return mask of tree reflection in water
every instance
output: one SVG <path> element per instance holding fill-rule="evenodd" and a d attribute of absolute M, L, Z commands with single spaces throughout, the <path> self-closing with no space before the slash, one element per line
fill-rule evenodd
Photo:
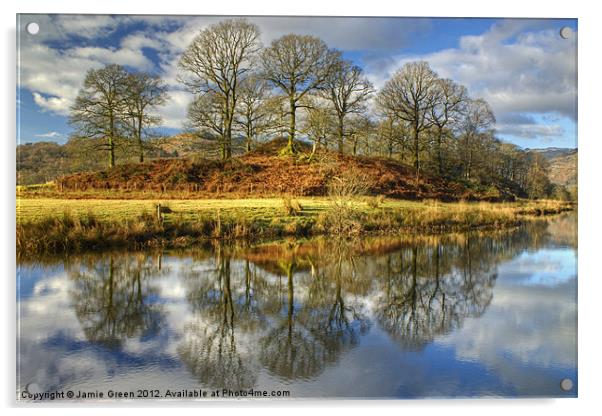
<path fill-rule="evenodd" d="M 492 289 L 497 275 L 488 266 L 478 270 L 471 261 L 472 256 L 469 238 L 456 259 L 447 247 L 437 243 L 434 247 L 412 247 L 390 257 L 383 278 L 379 280 L 381 290 L 375 302 L 378 323 L 402 346 L 412 349 L 419 349 L 431 341 L 438 335 L 444 334 L 459 326 L 466 317 L 482 315 L 492 299 Z"/>
<path fill-rule="evenodd" d="M 255 332 L 264 326 L 253 299 L 254 291 L 252 287 L 255 280 L 248 262 L 245 263 L 242 279 L 238 276 L 232 276 L 232 256 L 220 243 L 215 249 L 215 269 L 203 274 L 196 274 L 194 269 L 186 271 L 186 279 L 188 290 L 187 298 L 192 307 L 194 318 L 184 326 L 184 339 L 178 348 L 178 353 L 185 364 L 201 383 L 214 388 L 242 389 L 252 387 L 255 383 L 258 369 L 256 363 L 249 354 L 252 347 L 249 342 Z"/>
<path fill-rule="evenodd" d="M 208 387 L 236 389 L 254 387 L 262 369 L 284 381 L 314 378 L 339 360 L 344 353 L 360 344 L 362 336 L 375 324 L 385 331 L 401 348 L 414 350 L 422 348 L 439 336 L 459 328 L 467 317 L 480 317 L 491 303 L 498 263 L 512 258 L 524 250 L 536 248 L 547 242 L 546 223 L 535 222 L 515 230 L 493 233 L 478 233 L 428 237 L 371 238 L 360 241 L 315 240 L 261 244 L 248 247 L 227 246 L 223 244 L 170 255 L 192 258 L 192 263 L 181 262 L 178 276 L 183 282 L 191 312 L 185 319 L 182 336 L 177 347 L 178 355 L 200 383 Z M 86 336 L 90 341 L 117 347 L 127 338 L 156 332 L 163 323 L 161 309 L 148 300 L 160 295 L 152 285 L 153 278 L 163 273 L 149 255 L 118 255 L 89 265 L 74 274 L 73 304 Z"/>
<path fill-rule="evenodd" d="M 152 285 L 154 279 L 160 275 L 160 269 L 154 262 L 153 257 L 142 254 L 134 255 L 110 255 L 108 259 L 87 261 L 81 269 L 72 270 L 69 274 L 74 283 L 71 295 L 75 313 L 83 328 L 84 334 L 89 341 L 113 348 L 120 348 L 125 338 L 154 336 L 160 329 L 164 318 L 161 306 L 150 300 L 158 295 L 157 288 Z"/>

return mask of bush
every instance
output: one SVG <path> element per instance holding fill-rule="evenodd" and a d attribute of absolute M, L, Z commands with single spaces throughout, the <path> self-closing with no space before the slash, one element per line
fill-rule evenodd
<path fill-rule="evenodd" d="M 366 194 L 370 188 L 370 182 L 366 175 L 346 172 L 342 175 L 333 177 L 328 185 L 328 194 L 331 199 L 336 202 L 345 202 L 349 200 Z"/>
<path fill-rule="evenodd" d="M 379 195 L 375 197 L 367 197 L 366 200 L 367 206 L 374 209 L 378 209 L 381 208 L 383 203 L 384 203 L 385 198 L 383 195 Z"/>
<path fill-rule="evenodd" d="M 298 200 L 293 199 L 289 196 L 285 196 L 282 201 L 285 213 L 289 216 L 298 215 L 302 212 L 302 207 Z"/>

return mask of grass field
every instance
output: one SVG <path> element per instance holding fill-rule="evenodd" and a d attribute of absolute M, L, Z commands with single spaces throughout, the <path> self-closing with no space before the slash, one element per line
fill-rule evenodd
<path fill-rule="evenodd" d="M 19 198 L 17 202 L 17 218 L 22 221 L 37 220 L 51 216 L 60 216 L 66 213 L 76 216 L 91 213 L 101 220 L 123 220 L 134 219 L 143 213 L 154 214 L 158 203 L 174 212 L 165 214 L 166 221 L 178 216 L 185 220 L 195 219 L 199 214 L 209 213 L 213 214 L 219 210 L 224 214 L 234 213 L 243 214 L 252 218 L 272 218 L 284 215 L 282 198 L 264 199 L 230 199 L 226 200 L 214 199 L 188 200 L 114 200 L 92 199 L 77 200 L 73 199 L 25 199 Z M 304 215 L 315 215 L 329 207 L 326 198 L 308 198 L 306 199 L 296 199 L 302 204 Z"/>
<path fill-rule="evenodd" d="M 486 228 L 500 228 L 514 226 L 532 217 L 553 214 L 572 209 L 570 204 L 557 201 L 522 201 L 511 203 L 443 203 L 435 200 L 415 201 L 385 199 L 374 197 L 343 198 L 339 200 L 323 197 L 303 198 L 163 200 L 149 200 L 17 198 L 17 250 L 19 254 L 27 254 L 77 251 L 105 247 L 142 247 L 152 245 L 171 245 L 184 246 L 192 244 L 199 239 L 263 238 L 270 237 L 327 234 L 346 235 L 366 232 L 387 233 L 402 231 L 427 232 L 439 232 Z M 161 215 L 157 215 L 157 203 L 162 207 Z"/>

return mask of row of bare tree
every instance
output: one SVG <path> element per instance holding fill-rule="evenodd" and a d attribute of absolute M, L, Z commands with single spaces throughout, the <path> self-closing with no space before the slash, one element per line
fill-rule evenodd
<path fill-rule="evenodd" d="M 513 182 L 526 189 L 533 180 L 541 182 L 540 188 L 549 188 L 542 161 L 535 161 L 537 170 L 533 168 L 533 157 L 516 146 L 497 140 L 494 130 L 495 117 L 486 100 L 470 98 L 465 87 L 449 79 L 442 79 L 424 62 L 408 62 L 395 72 L 380 90 L 376 91 L 360 67 L 343 57 L 340 51 L 328 47 L 324 41 L 313 36 L 290 34 L 275 40 L 266 48 L 261 45 L 259 28 L 245 19 L 230 19 L 208 26 L 194 38 L 179 60 L 179 80 L 195 98 L 188 108 L 187 129 L 200 137 L 212 139 L 219 143 L 221 158 L 228 159 L 233 155 L 233 140 L 244 138 L 247 152 L 259 141 L 286 136 L 289 141 L 282 154 L 296 153 L 295 139 L 299 134 L 313 142 L 312 159 L 318 147 L 332 147 L 340 152 L 395 157 L 414 166 L 417 174 L 424 169 L 439 175 L 489 183 L 495 179 Z M 168 91 L 160 78 L 146 73 L 131 73 L 116 64 L 90 71 L 72 109 L 71 120 L 83 137 L 103 138 L 103 148 L 109 150 L 111 167 L 115 162 L 115 138 L 126 137 L 136 144 L 141 162 L 144 157 L 143 139 L 146 131 L 162 122 L 154 110 L 165 103 Z"/>
<path fill-rule="evenodd" d="M 153 113 L 157 106 L 163 105 L 167 99 L 167 88 L 163 81 L 158 76 L 142 72 L 131 72 L 119 65 L 113 64 L 100 69 L 92 69 L 88 72 L 70 113 L 70 123 L 77 127 L 78 135 L 82 137 L 102 139 L 99 143 L 99 150 L 107 151 L 109 158 L 109 167 L 115 166 L 115 159 L 116 147 L 120 139 L 131 139 L 134 143 L 140 162 L 144 162 L 144 139 L 149 129 L 161 123 L 161 118 Z"/>

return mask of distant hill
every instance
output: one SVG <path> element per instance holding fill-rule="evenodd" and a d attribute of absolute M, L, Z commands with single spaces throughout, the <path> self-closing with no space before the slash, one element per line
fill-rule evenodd
<path fill-rule="evenodd" d="M 549 162 L 548 175 L 552 183 L 569 187 L 577 185 L 578 159 L 578 150 L 569 148 L 545 148 L 541 149 L 529 149 L 530 152 L 539 153 Z"/>

